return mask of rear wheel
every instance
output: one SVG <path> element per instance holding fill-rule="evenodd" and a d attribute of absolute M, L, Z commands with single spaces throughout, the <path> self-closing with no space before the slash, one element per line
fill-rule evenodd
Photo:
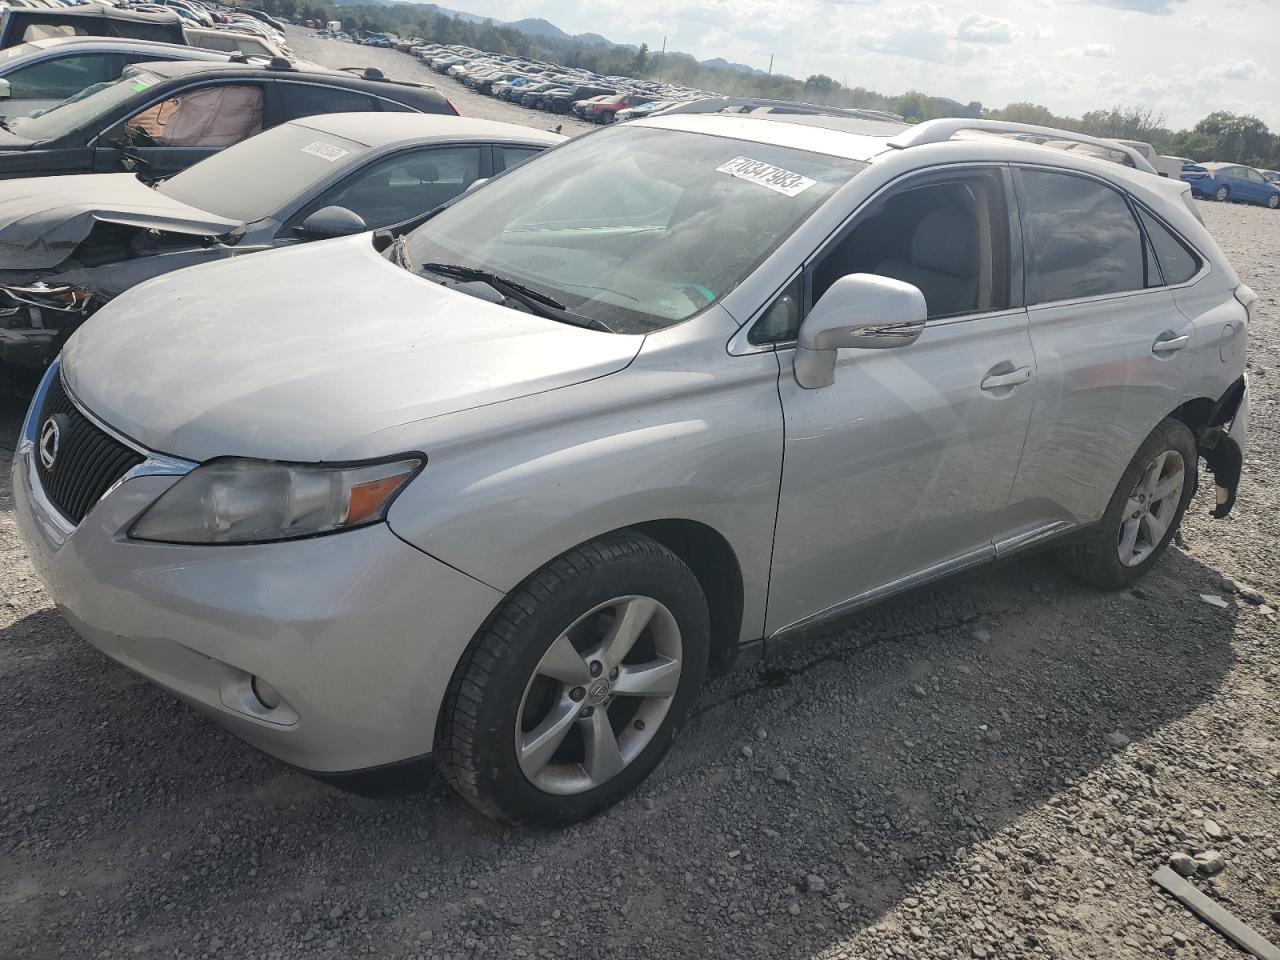
<path fill-rule="evenodd" d="M 1147 437 L 1123 475 L 1104 514 L 1086 539 L 1060 550 L 1059 557 L 1066 569 L 1078 578 L 1105 589 L 1116 589 L 1129 585 L 1143 576 L 1158 560 L 1174 536 L 1196 485 L 1198 452 L 1191 430 L 1178 420 L 1166 419 Z"/>
<path fill-rule="evenodd" d="M 1216 200 L 1220 202 L 1224 202 L 1228 200 L 1230 193 L 1229 188 L 1224 185 L 1217 188 L 1214 195 Z"/>
<path fill-rule="evenodd" d="M 1267 206 L 1271 209 L 1275 209 L 1280 208 L 1280 194 L 1272 194 L 1267 201 Z"/>
<path fill-rule="evenodd" d="M 540 570 L 511 594 L 468 647 L 450 683 L 437 742 L 445 776 L 463 797 L 488 816 L 508 822 L 560 826 L 586 819 L 612 806 L 634 789 L 661 760 L 698 694 L 705 675 L 709 646 L 709 626 L 706 602 L 698 582 L 684 562 L 654 540 L 637 533 L 619 533 L 576 548 Z"/>

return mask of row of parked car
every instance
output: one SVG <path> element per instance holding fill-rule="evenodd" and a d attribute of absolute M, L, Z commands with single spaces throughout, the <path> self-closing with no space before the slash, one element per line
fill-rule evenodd
<path fill-rule="evenodd" d="M 585 121 L 603 124 L 634 119 L 682 103 L 714 95 L 704 91 L 670 83 L 619 76 L 604 76 L 580 68 L 482 51 L 463 45 L 446 45 L 413 39 L 391 43 L 384 35 L 364 40 L 379 45 L 392 45 L 412 55 L 435 71 L 452 77 L 478 92 L 529 108 L 560 114 L 574 114 Z"/>

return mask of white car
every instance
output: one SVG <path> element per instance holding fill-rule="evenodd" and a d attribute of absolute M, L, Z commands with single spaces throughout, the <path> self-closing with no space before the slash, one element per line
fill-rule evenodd
<path fill-rule="evenodd" d="M 1159 176 L 1175 179 L 1180 179 L 1183 163 L 1183 159 L 1159 155 L 1151 144 L 1139 141 L 1118 139 L 1117 142 L 1133 149 L 1140 153 L 1155 169 Z"/>

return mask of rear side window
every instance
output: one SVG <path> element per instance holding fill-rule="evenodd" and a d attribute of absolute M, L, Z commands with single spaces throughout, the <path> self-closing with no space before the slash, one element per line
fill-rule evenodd
<path fill-rule="evenodd" d="M 1188 281 L 1199 271 L 1200 262 L 1170 230 L 1143 209 L 1139 208 L 1139 216 L 1153 248 L 1161 271 L 1165 284 L 1179 284 Z"/>
<path fill-rule="evenodd" d="M 1022 170 L 1020 195 L 1024 236 L 1027 305 L 1142 290 L 1145 286 L 1144 238 L 1125 198 L 1120 192 L 1094 180 L 1074 175 L 1034 170 Z"/>
<path fill-rule="evenodd" d="M 345 112 L 367 112 L 377 109 L 373 98 L 357 92 L 341 88 L 284 82 L 276 85 L 276 114 L 272 122 L 282 122 L 317 115 Z"/>
<path fill-rule="evenodd" d="M 541 152 L 538 148 L 527 147 L 507 146 L 495 146 L 495 173 L 507 169 Z"/>

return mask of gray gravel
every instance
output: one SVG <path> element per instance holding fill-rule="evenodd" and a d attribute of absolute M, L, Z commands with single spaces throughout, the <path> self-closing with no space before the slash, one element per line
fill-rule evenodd
<path fill-rule="evenodd" d="M 1264 302 L 1252 339 L 1253 439 L 1241 502 L 1229 521 L 1212 522 L 1202 494 L 1184 524 L 1185 539 L 1136 590 L 1106 595 L 1070 582 L 1047 558 L 1030 558 L 921 593 L 819 636 L 781 662 L 715 682 L 673 752 L 639 793 L 602 818 L 559 833 L 506 830 L 481 819 L 435 780 L 408 797 L 371 801 L 336 791 L 263 757 L 75 638 L 34 578 L 14 524 L 7 480 L 0 493 L 0 957 L 474 958 L 637 957 L 1236 958 L 1231 947 L 1148 884 L 1150 871 L 1168 862 L 1272 940 L 1280 937 L 1280 629 L 1277 625 L 1280 516 L 1280 441 L 1274 416 L 1280 384 L 1280 215 L 1260 208 L 1204 204 L 1206 220 Z M 4 438 L 16 432 L 20 411 L 0 407 Z M 1222 596 L 1225 609 L 1203 603 L 1199 594 Z"/>
<path fill-rule="evenodd" d="M 437 73 L 407 54 L 392 49 L 368 47 L 333 40 L 316 38 L 313 31 L 292 27 L 288 34 L 288 43 L 298 57 L 331 68 L 375 66 L 382 70 L 386 76 L 396 79 L 424 81 L 435 86 L 455 104 L 461 114 L 469 117 L 514 123 L 551 130 L 560 125 L 562 133 L 568 136 L 597 128 L 570 115 L 558 115 L 524 108 L 471 90 L 456 80 Z"/>

